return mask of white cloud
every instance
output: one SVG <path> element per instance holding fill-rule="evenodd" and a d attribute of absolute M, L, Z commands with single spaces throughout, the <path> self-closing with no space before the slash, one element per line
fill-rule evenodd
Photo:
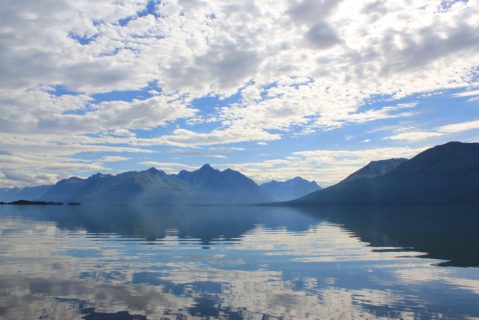
<path fill-rule="evenodd" d="M 419 111 L 396 105 L 364 111 L 364 104 L 373 96 L 398 98 L 452 88 L 474 88 L 479 56 L 479 0 L 461 1 L 446 6 L 442 0 L 362 1 L 268 0 L 257 2 L 235 0 L 199 2 L 174 0 L 156 3 L 153 12 L 146 12 L 147 0 L 123 1 L 51 0 L 5 0 L 0 15 L 0 148 L 31 156 L 34 151 L 45 154 L 33 145 L 34 140 L 64 156 L 72 156 L 79 151 L 110 149 L 117 145 L 130 150 L 157 145 L 182 147 L 223 145 L 228 143 L 277 141 L 290 134 L 310 134 L 349 125 L 390 118 L 412 117 Z M 238 102 L 213 110 L 207 117 L 190 105 L 194 99 L 209 96 L 227 97 L 239 93 Z M 143 89 L 153 93 L 153 97 L 128 101 L 95 102 L 93 94 Z M 415 140 L 446 134 L 448 127 L 436 132 L 400 132 L 391 140 Z M 187 119 L 185 126 L 145 137 L 135 135 L 134 130 L 151 130 Z M 51 92 L 60 87 L 69 93 L 58 96 Z M 193 127 L 203 122 L 211 123 L 207 130 Z M 475 90 L 455 95 L 476 97 Z M 56 161 L 53 155 L 44 159 L 49 162 Z M 151 84 L 157 85 L 161 90 L 149 88 Z"/>
<path fill-rule="evenodd" d="M 442 133 L 453 133 L 471 130 L 478 129 L 479 129 L 479 120 L 474 120 L 472 121 L 468 121 L 460 123 L 451 124 L 442 126 L 438 128 L 438 131 Z"/>
<path fill-rule="evenodd" d="M 128 160 L 130 159 L 129 157 L 117 156 L 105 156 L 99 159 L 100 162 L 116 162 Z"/>
<path fill-rule="evenodd" d="M 205 151 L 199 150 L 196 148 L 190 148 L 186 149 L 174 149 L 170 151 L 167 153 L 181 156 L 183 156 L 204 157 L 209 158 L 226 158 L 226 156 L 225 155 L 212 153 Z M 220 152 L 218 151 L 213 151 L 216 152 Z"/>
<path fill-rule="evenodd" d="M 464 97 L 479 96 L 479 89 L 477 90 L 473 90 L 465 91 L 454 94 L 455 97 Z"/>
<path fill-rule="evenodd" d="M 211 147 L 207 149 L 210 151 L 224 153 L 228 153 L 241 151 L 245 151 L 247 149 L 240 147 Z"/>
<path fill-rule="evenodd" d="M 4 95 L 0 101 L 0 120 L 3 125 L 0 130 L 4 132 L 49 133 L 88 134 L 97 133 L 108 130 L 113 131 L 114 136 L 118 132 L 126 133 L 130 129 L 149 129 L 157 127 L 178 119 L 192 117 L 197 111 L 187 106 L 187 102 L 178 95 L 164 96 L 155 96 L 142 100 L 135 99 L 131 102 L 121 101 L 113 101 L 103 102 L 97 105 L 90 105 L 81 113 L 64 113 L 68 111 L 73 111 L 84 108 L 86 103 L 90 101 L 90 97 L 83 95 L 65 95 L 57 97 L 44 91 L 35 90 L 21 94 L 18 98 Z M 19 98 L 22 105 L 11 105 L 12 101 L 19 103 Z"/>
<path fill-rule="evenodd" d="M 439 137 L 443 135 L 444 134 L 439 132 L 419 131 L 406 131 L 404 132 L 400 132 L 392 136 L 386 138 L 386 139 L 395 140 L 417 141 L 432 138 Z"/>
<path fill-rule="evenodd" d="M 201 145 L 211 145 L 240 142 L 264 140 L 269 141 L 274 140 L 278 140 L 282 137 L 278 134 L 272 134 L 260 129 L 251 126 L 246 129 L 239 127 L 232 127 L 221 130 L 220 128 L 207 133 L 202 133 L 184 129 L 175 129 L 171 135 L 166 135 L 151 141 L 144 141 L 147 143 L 152 142 L 155 144 L 175 146 L 186 147 L 191 147 Z"/>
<path fill-rule="evenodd" d="M 414 141 L 425 140 L 431 138 L 440 137 L 460 133 L 467 131 L 479 129 L 479 120 L 472 120 L 459 123 L 455 123 L 441 126 L 433 129 L 429 131 L 417 131 L 413 129 L 410 131 L 406 128 L 400 129 L 400 131 L 392 136 L 385 138 L 392 140 L 401 140 Z"/>
<path fill-rule="evenodd" d="M 383 147 L 358 150 L 315 150 L 295 152 L 283 159 L 272 159 L 259 162 L 243 163 L 235 163 L 224 165 L 240 171 L 259 182 L 273 180 L 286 180 L 296 176 L 300 176 L 309 180 L 315 180 L 323 187 L 335 184 L 357 170 L 369 163 L 370 161 L 393 158 L 410 158 L 427 148 L 391 147 Z"/>

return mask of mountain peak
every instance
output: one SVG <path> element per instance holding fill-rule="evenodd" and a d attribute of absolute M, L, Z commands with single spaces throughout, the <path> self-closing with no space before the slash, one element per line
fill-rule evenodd
<path fill-rule="evenodd" d="M 84 179 L 74 176 L 64 179 L 61 180 L 57 182 L 57 184 L 62 182 L 65 183 L 73 183 L 81 181 L 85 180 Z"/>
<path fill-rule="evenodd" d="M 198 169 L 200 171 L 213 171 L 217 170 L 215 169 L 209 164 L 205 164 Z"/>
<path fill-rule="evenodd" d="M 145 170 L 145 172 L 150 173 L 158 173 L 162 172 L 154 167 L 150 167 L 149 169 Z"/>
<path fill-rule="evenodd" d="M 103 178 L 110 175 L 106 174 L 105 174 L 98 172 L 95 174 L 94 174 L 87 179 L 94 180 Z"/>

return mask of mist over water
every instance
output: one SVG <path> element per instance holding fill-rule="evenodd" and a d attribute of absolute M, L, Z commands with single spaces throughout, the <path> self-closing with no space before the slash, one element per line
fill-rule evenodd
<path fill-rule="evenodd" d="M 479 317 L 479 206 L 408 206 L 299 208 L 277 207 L 153 207 L 90 206 L 70 207 L 2 206 L 0 210 L 0 319 L 180 319 L 228 318 L 233 319 L 299 319 L 378 318 L 456 318 Z"/>

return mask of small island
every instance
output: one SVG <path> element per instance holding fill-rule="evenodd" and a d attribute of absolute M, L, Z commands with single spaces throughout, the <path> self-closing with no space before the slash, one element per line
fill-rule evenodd
<path fill-rule="evenodd" d="M 16 200 L 18 201 L 8 202 L 0 202 L 0 205 L 63 205 L 63 203 L 61 202 L 42 201 L 36 201 L 20 200 Z"/>

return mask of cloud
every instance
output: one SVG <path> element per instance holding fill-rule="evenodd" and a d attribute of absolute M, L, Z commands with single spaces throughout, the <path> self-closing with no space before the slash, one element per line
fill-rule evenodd
<path fill-rule="evenodd" d="M 238 48 L 240 44 L 236 44 L 217 46 L 211 46 L 208 51 L 201 56 L 195 57 L 194 63 L 186 68 L 180 66 L 184 62 L 179 60 L 178 65 L 173 65 L 169 70 L 171 84 L 176 88 L 195 87 L 199 89 L 206 88 L 205 84 L 219 92 L 225 90 L 232 93 L 239 87 L 243 86 L 255 72 L 260 61 L 258 54 L 252 50 L 243 50 Z"/>
<path fill-rule="evenodd" d="M 207 149 L 210 151 L 222 153 L 229 153 L 245 151 L 246 149 L 242 147 L 228 147 L 221 146 L 217 147 L 211 147 Z"/>
<path fill-rule="evenodd" d="M 326 49 L 332 46 L 341 42 L 338 36 L 334 30 L 329 26 L 322 22 L 320 22 L 315 24 L 310 28 L 306 34 L 306 37 L 315 48 L 322 49 Z"/>
<path fill-rule="evenodd" d="M 452 96 L 457 97 L 474 97 L 479 96 L 479 89 L 477 90 L 470 90 L 457 93 L 456 93 Z"/>
<path fill-rule="evenodd" d="M 21 105 L 13 105 L 8 102 L 15 99 L 15 97 L 10 98 L 4 96 L 4 103 L 0 105 L 0 110 L 4 111 L 0 117 L 0 121 L 5 125 L 0 129 L 4 132 L 52 133 L 87 134 L 98 133 L 107 130 L 118 132 L 122 130 L 123 133 L 133 129 L 152 129 L 178 119 L 192 117 L 198 110 L 188 107 L 187 102 L 177 95 L 167 96 L 154 96 L 143 100 L 135 99 L 129 102 L 125 101 L 109 101 L 96 104 L 89 104 L 84 112 L 78 113 L 69 112 L 85 108 L 86 103 L 91 101 L 90 97 L 83 95 L 63 95 L 59 97 L 44 91 L 37 90 L 20 96 Z"/>
<path fill-rule="evenodd" d="M 216 158 L 223 159 L 221 158 L 226 158 L 226 156 L 219 154 L 215 154 L 203 151 L 188 149 L 190 150 L 178 149 L 173 149 L 175 150 L 168 151 L 168 153 L 176 155 L 185 156 L 199 157 Z"/>
<path fill-rule="evenodd" d="M 416 34 L 398 34 L 397 36 L 401 45 L 395 45 L 391 46 L 391 43 L 383 43 L 383 49 L 387 55 L 389 62 L 382 67 L 382 72 L 386 74 L 394 72 L 403 72 L 411 69 L 422 68 L 439 60 L 454 54 L 466 55 L 470 52 L 477 50 L 479 46 L 479 37 L 477 27 L 457 21 L 457 23 L 452 27 L 443 26 L 438 30 L 437 26 L 431 26 L 420 28 Z"/>
<path fill-rule="evenodd" d="M 18 172 L 14 170 L 4 169 L 2 169 L 2 172 L 5 178 L 10 180 L 17 181 L 25 183 L 35 183 L 36 181 L 32 176 L 26 175 Z"/>
<path fill-rule="evenodd" d="M 286 137 L 316 134 L 354 124 L 394 118 L 413 118 L 421 110 L 403 108 L 392 102 L 388 107 L 366 109 L 367 102 L 374 98 L 381 102 L 433 92 L 476 87 L 479 52 L 479 5 L 477 0 L 445 5 L 443 1 L 378 1 L 286 0 L 253 2 L 236 0 L 199 2 L 172 0 L 149 4 L 147 0 L 124 1 L 104 0 L 99 2 L 63 0 L 5 0 L 0 17 L 0 149 L 22 156 L 51 163 L 57 161 L 56 157 L 73 157 L 80 152 L 110 151 L 115 152 L 146 152 L 156 146 L 190 147 L 223 145 L 244 142 L 279 142 Z M 400 132 L 389 140 L 415 140 L 446 134 L 447 127 L 432 133 L 416 132 L 410 133 Z M 222 101 L 218 105 L 195 107 L 194 100 L 214 97 Z M 455 95 L 476 99 L 475 90 Z M 140 98 L 131 92 L 150 93 Z M 44 156 L 53 149 L 55 156 Z"/>
<path fill-rule="evenodd" d="M 100 157 L 99 162 L 114 162 L 125 161 L 130 159 L 129 157 L 117 156 L 105 156 L 101 158 Z"/>
<path fill-rule="evenodd" d="M 473 130 L 479 129 L 479 120 L 472 120 L 459 123 L 455 123 L 441 126 L 434 128 L 429 131 L 417 131 L 413 129 L 408 129 L 406 128 L 400 129 L 400 131 L 392 136 L 387 137 L 384 139 L 395 140 L 401 140 L 414 141 L 425 140 L 431 138 L 446 136 Z"/>
<path fill-rule="evenodd" d="M 157 144 L 161 144 L 173 146 L 188 147 L 192 147 L 202 145 L 213 145 L 220 144 L 262 140 L 264 141 L 279 140 L 281 136 L 278 134 L 273 134 L 263 130 L 251 127 L 246 130 L 240 127 L 238 128 L 231 127 L 220 131 L 219 129 L 206 133 L 195 132 L 187 129 L 175 129 L 172 134 L 163 136 L 155 140 Z"/>
<path fill-rule="evenodd" d="M 438 131 L 445 134 L 460 132 L 477 129 L 479 129 L 479 120 L 475 120 L 471 121 L 468 121 L 460 123 L 450 124 L 442 126 L 438 128 Z"/>
<path fill-rule="evenodd" d="M 286 180 L 296 176 L 300 176 L 309 180 L 315 180 L 323 187 L 335 184 L 350 174 L 364 166 L 370 162 L 375 160 L 404 157 L 409 158 L 426 149 L 422 147 L 411 148 L 409 147 L 382 147 L 359 150 L 313 150 L 294 152 L 282 159 L 272 159 L 259 162 L 235 163 L 231 163 L 224 166 L 239 170 L 259 182 L 263 182 L 273 180 Z"/>
<path fill-rule="evenodd" d="M 298 24 L 311 24 L 315 22 L 323 20 L 329 16 L 333 11 L 339 5 L 341 1 L 327 0 L 313 1 L 315 0 L 302 0 L 298 1 L 293 1 L 290 7 L 286 11 L 294 22 Z"/>
<path fill-rule="evenodd" d="M 431 138 L 439 137 L 443 135 L 444 134 L 439 132 L 419 131 L 406 131 L 404 132 L 400 132 L 392 136 L 386 138 L 384 139 L 395 140 L 399 140 L 416 141 L 423 140 Z"/>

